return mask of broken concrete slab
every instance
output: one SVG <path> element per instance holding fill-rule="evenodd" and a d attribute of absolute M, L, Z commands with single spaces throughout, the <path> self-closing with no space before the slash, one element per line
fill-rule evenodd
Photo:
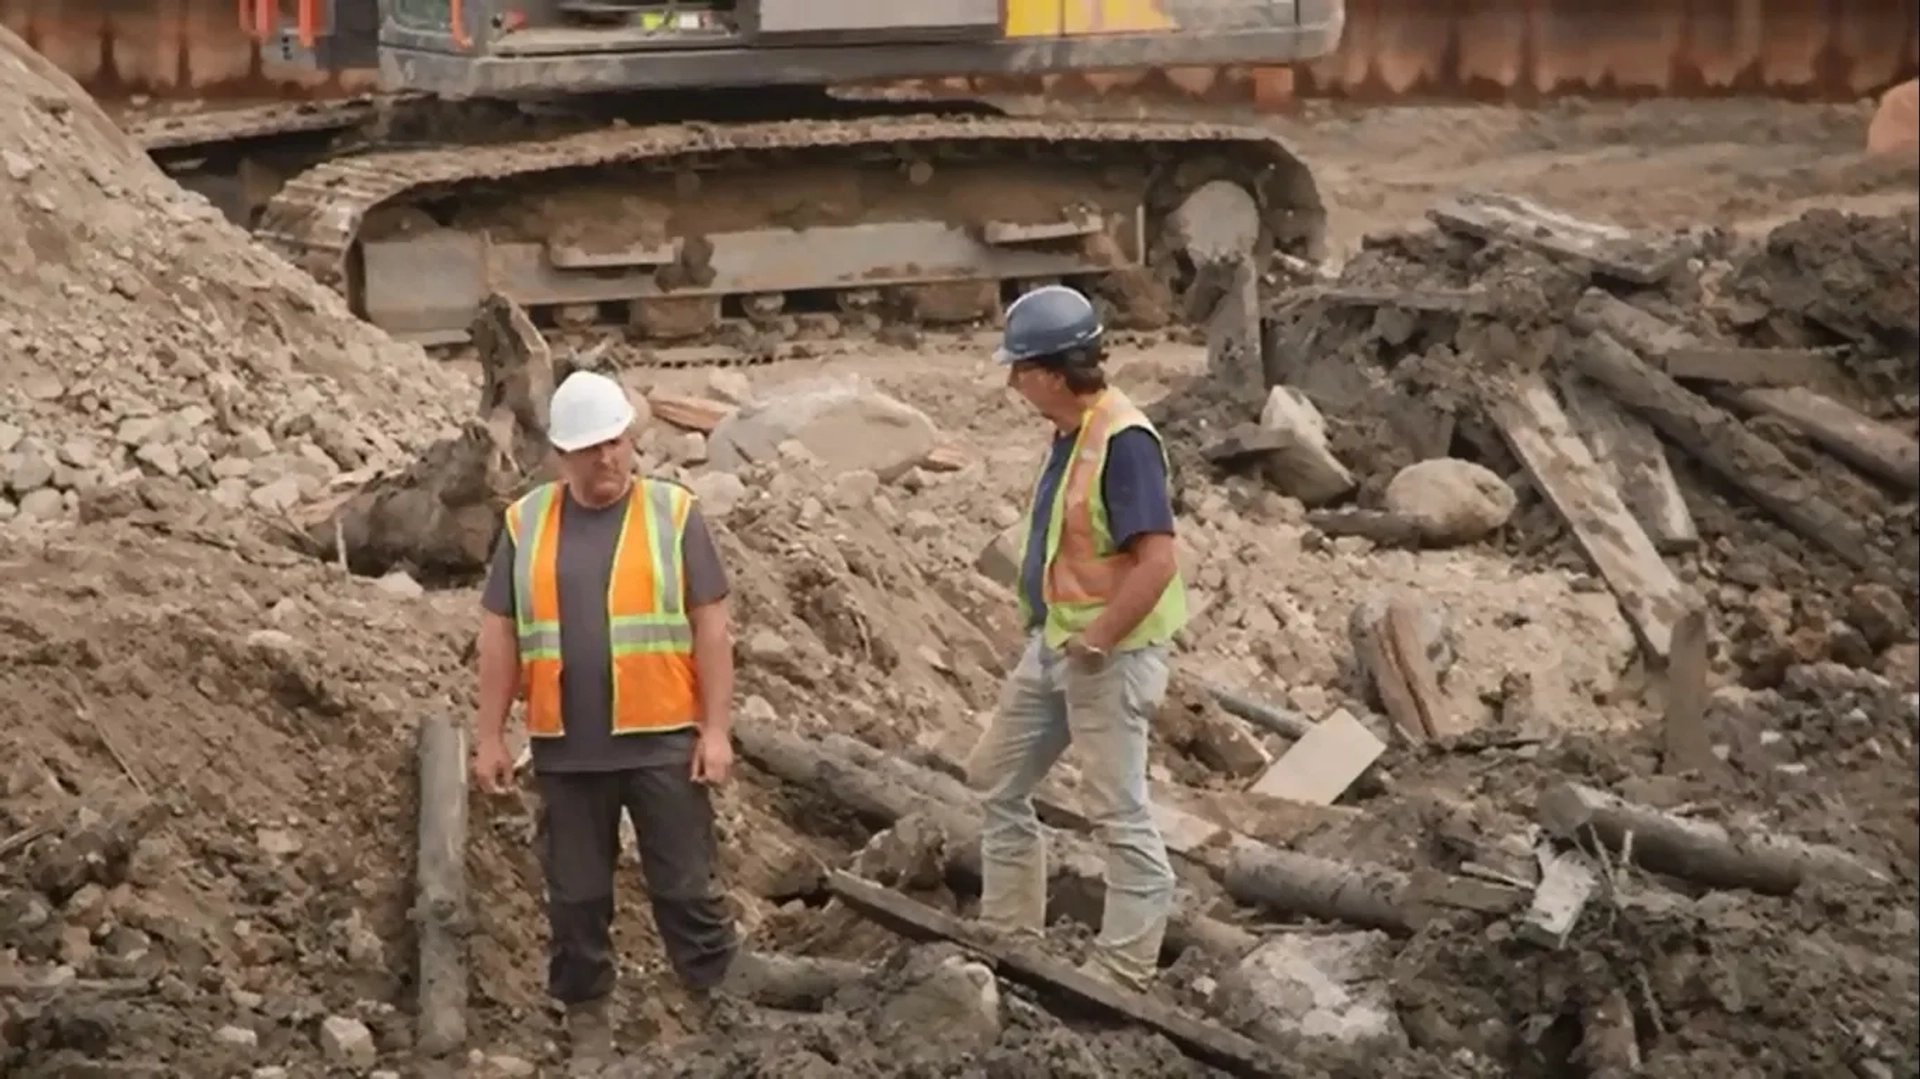
<path fill-rule="evenodd" d="M 1386 751 L 1386 745 L 1345 709 L 1337 709 L 1311 728 L 1249 787 L 1253 792 L 1294 801 L 1330 806 Z"/>
<path fill-rule="evenodd" d="M 709 458 L 714 467 L 732 470 L 748 463 L 778 460 L 780 445 L 791 440 L 805 447 L 831 475 L 865 469 L 890 482 L 931 454 L 938 443 L 938 433 L 932 421 L 920 410 L 874 390 L 857 379 L 830 379 L 790 388 L 774 397 L 735 412 L 719 421 L 709 436 Z"/>
<path fill-rule="evenodd" d="M 1024 545 L 1026 526 L 1023 520 L 1006 528 L 983 548 L 975 560 L 974 568 L 987 578 L 1010 589 L 1018 586 L 1021 569 L 1020 560 Z"/>
<path fill-rule="evenodd" d="M 1305 394 L 1293 386 L 1273 386 L 1261 411 L 1260 427 L 1279 436 L 1279 444 L 1266 456 L 1263 466 L 1266 477 L 1277 489 L 1309 506 L 1321 505 L 1348 495 L 1358 485 L 1354 476 L 1330 451 L 1324 418 Z"/>
<path fill-rule="evenodd" d="M 1282 1044 L 1293 1038 L 1324 1038 L 1355 1047 L 1404 1046 L 1406 1035 L 1399 1022 L 1386 977 L 1391 939 L 1378 931 L 1323 934 L 1282 934 L 1269 939 L 1219 979 L 1211 1004 L 1237 1028 L 1255 1038 Z"/>
<path fill-rule="evenodd" d="M 1557 949 L 1564 947 L 1591 897 L 1600 887 L 1599 875 L 1578 852 L 1557 850 L 1543 842 L 1539 852 L 1541 876 L 1528 911 L 1518 930 L 1522 938 L 1542 947 Z"/>

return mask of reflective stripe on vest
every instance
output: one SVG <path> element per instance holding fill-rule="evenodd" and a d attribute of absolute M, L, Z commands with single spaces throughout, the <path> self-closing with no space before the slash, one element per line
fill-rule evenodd
<path fill-rule="evenodd" d="M 1049 609 L 1044 630 L 1048 643 L 1056 646 L 1091 622 L 1110 598 L 1133 558 L 1113 548 L 1107 521 L 1102 478 L 1112 437 L 1137 426 L 1153 432 L 1152 424 L 1138 408 L 1118 390 L 1108 388 L 1089 408 L 1077 434 L 1052 503 L 1044 508 L 1036 504 L 1029 514 L 1048 513 L 1042 595 Z M 1121 643 L 1125 646 L 1165 642 L 1186 622 L 1185 584 L 1177 571 L 1153 609 Z M 1026 535 L 1032 536 L 1031 515 Z"/>
<path fill-rule="evenodd" d="M 608 610 L 613 679 L 611 724 L 615 734 L 683 729 L 696 723 L 699 711 L 697 677 L 692 656 L 692 628 L 685 611 L 682 539 L 692 504 L 692 494 L 675 484 L 640 480 L 628 497 L 609 577 Z M 529 733 L 536 738 L 564 735 L 560 688 L 562 664 L 557 560 L 565 494 L 561 484 L 545 484 L 514 503 L 506 511 L 506 526 L 515 546 L 514 587 L 522 689 Z"/>

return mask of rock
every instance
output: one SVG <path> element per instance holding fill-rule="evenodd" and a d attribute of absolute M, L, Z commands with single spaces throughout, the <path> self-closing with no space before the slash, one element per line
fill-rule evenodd
<path fill-rule="evenodd" d="M 870 470 L 858 469 L 841 475 L 834 481 L 831 498 L 835 505 L 844 508 L 852 508 L 868 505 L 879 492 L 881 482 L 877 474 Z"/>
<path fill-rule="evenodd" d="M 1507 523 L 1518 503 L 1513 490 L 1500 477 L 1477 463 L 1451 458 L 1438 458 L 1418 462 L 1403 469 L 1391 479 L 1382 498 L 1388 511 L 1414 520 L 1425 543 L 1435 546 L 1449 546 L 1479 541 Z"/>
<path fill-rule="evenodd" d="M 485 1057 L 488 1065 L 495 1073 L 507 1079 L 527 1079 L 537 1073 L 536 1065 L 514 1056 L 496 1054 Z"/>
<path fill-rule="evenodd" d="M 19 502 L 17 508 L 19 517 L 41 521 L 53 521 L 64 514 L 64 501 L 60 492 L 52 488 L 44 487 L 27 493 Z"/>
<path fill-rule="evenodd" d="M 1902 691 L 1911 692 L 1920 688 L 1920 646 L 1913 643 L 1901 643 L 1887 648 L 1881 656 L 1877 665 L 1877 672 Z"/>
<path fill-rule="evenodd" d="M 213 1035 L 215 1041 L 221 1044 L 237 1048 L 250 1050 L 256 1048 L 259 1040 L 256 1032 L 250 1029 L 234 1025 L 220 1027 Z"/>
<path fill-rule="evenodd" d="M 681 464 L 695 464 L 704 463 L 708 458 L 707 440 L 705 436 L 698 432 L 689 431 L 679 433 L 668 441 L 667 452 L 670 459 Z"/>
<path fill-rule="evenodd" d="M 1263 427 L 1286 436 L 1286 444 L 1265 457 L 1263 470 L 1268 480 L 1276 489 L 1308 506 L 1323 505 L 1349 494 L 1357 484 L 1352 474 L 1332 453 L 1328 446 L 1324 419 L 1310 400 L 1297 388 L 1285 385 L 1272 387 L 1259 420 Z"/>
<path fill-rule="evenodd" d="M 688 485 L 698 500 L 698 508 L 705 517 L 711 520 L 722 520 L 731 513 L 747 495 L 747 489 L 743 480 L 732 472 L 710 471 L 694 477 Z"/>
<path fill-rule="evenodd" d="M 938 515 L 929 511 L 915 510 L 907 514 L 904 523 L 904 530 L 910 537 L 918 539 L 928 539 L 944 534 L 948 529 L 947 523 Z"/>
<path fill-rule="evenodd" d="M 34 442 L 23 442 L 17 450 L 16 461 L 6 477 L 7 484 L 16 494 L 24 495 L 47 486 L 54 476 L 55 464 Z"/>
<path fill-rule="evenodd" d="M 1889 586 L 1878 583 L 1861 583 L 1850 591 L 1846 618 L 1876 651 L 1912 638 L 1914 634 L 1913 624 L 1902 596 Z"/>
<path fill-rule="evenodd" d="M 749 379 L 743 373 L 723 369 L 714 371 L 707 377 L 707 390 L 710 396 L 737 406 L 747 406 L 753 403 L 754 397 Z"/>
<path fill-rule="evenodd" d="M 424 595 L 425 588 L 404 571 L 394 570 L 375 581 L 375 587 L 387 595 L 403 599 L 413 599 Z"/>
<path fill-rule="evenodd" d="M 255 488 L 249 496 L 249 501 L 255 508 L 267 513 L 283 513 L 298 503 L 301 497 L 301 488 L 299 478 L 294 476 L 286 476 Z"/>
<path fill-rule="evenodd" d="M 1008 588 L 1017 587 L 1021 570 L 1020 560 L 1024 542 L 1024 524 L 1017 523 L 1005 529 L 980 552 L 974 563 L 975 569 L 988 578 Z"/>
<path fill-rule="evenodd" d="M 152 441 L 139 446 L 136 450 L 134 456 L 136 460 L 161 476 L 170 477 L 179 475 L 182 469 L 177 451 L 171 443 Z"/>
<path fill-rule="evenodd" d="M 741 646 L 742 655 L 748 662 L 761 665 L 771 664 L 787 658 L 791 654 L 792 648 L 788 641 L 777 633 L 766 629 L 760 629 L 750 634 Z"/>
<path fill-rule="evenodd" d="M 707 441 L 711 462 L 722 469 L 735 469 L 747 463 L 776 461 L 781 442 L 798 441 L 833 475 L 865 468 L 887 482 L 906 472 L 933 449 L 938 435 L 931 420 L 920 410 L 866 387 L 856 380 L 828 381 L 797 389 L 728 416 L 717 425 Z"/>
<path fill-rule="evenodd" d="M 364 1024 L 354 1019 L 338 1016 L 329 1016 L 321 1022 L 318 1039 L 319 1047 L 331 1065 L 359 1070 L 370 1069 L 377 1059 L 377 1049 L 371 1032 Z"/>
<path fill-rule="evenodd" d="M 1328 934 L 1289 934 L 1271 938 L 1220 978 L 1214 1004 L 1238 1027 L 1263 1040 L 1285 1040 L 1302 1037 L 1325 1038 L 1355 1046 L 1404 1047 L 1405 1041 L 1383 972 L 1389 966 L 1384 954 L 1389 942 L 1385 934 L 1374 931 Z"/>
<path fill-rule="evenodd" d="M 25 438 L 25 433 L 22 428 L 0 420 L 0 454 L 10 453 Z"/>

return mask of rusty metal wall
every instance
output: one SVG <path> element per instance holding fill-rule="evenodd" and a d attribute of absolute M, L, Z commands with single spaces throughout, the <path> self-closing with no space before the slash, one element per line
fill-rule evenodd
<path fill-rule="evenodd" d="M 1350 0 L 1342 48 L 1326 60 L 1289 67 L 1180 68 L 1020 79 L 945 80 L 920 86 L 980 92 L 1037 92 L 1059 97 L 1174 98 L 1243 103 L 1278 109 L 1297 97 L 1333 97 L 1372 101 L 1425 97 L 1526 102 L 1564 93 L 1631 96 L 1755 93 L 1797 98 L 1851 99 L 1913 76 L 1920 59 L 1914 0 Z M 265 71 L 256 46 L 241 29 L 239 0 L 0 0 L 0 21 L 109 103 L 136 95 L 215 99 L 332 96 L 372 87 L 372 72 L 336 72 L 302 79 Z"/>

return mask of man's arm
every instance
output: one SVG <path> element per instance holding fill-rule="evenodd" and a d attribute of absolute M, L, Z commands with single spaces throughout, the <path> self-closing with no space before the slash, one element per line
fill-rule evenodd
<path fill-rule="evenodd" d="M 1158 439 L 1145 429 L 1132 428 L 1117 435 L 1110 444 L 1102 482 L 1110 532 L 1117 547 L 1132 556 L 1104 609 L 1081 636 L 1093 648 L 1110 649 L 1127 637 L 1151 611 L 1178 569 L 1168 474 Z"/>
<path fill-rule="evenodd" d="M 482 596 L 483 611 L 478 630 L 477 646 L 479 671 L 477 737 L 481 741 L 504 740 L 506 723 L 519 688 L 519 665 L 512 575 L 515 550 L 510 537 L 503 528 L 494 550 Z"/>
<path fill-rule="evenodd" d="M 701 694 L 701 734 L 725 738 L 730 734 L 734 684 L 734 667 L 728 602 L 729 582 L 707 525 L 697 508 L 691 511 L 682 538 L 682 560 L 687 608 L 693 636 L 693 652 Z"/>

